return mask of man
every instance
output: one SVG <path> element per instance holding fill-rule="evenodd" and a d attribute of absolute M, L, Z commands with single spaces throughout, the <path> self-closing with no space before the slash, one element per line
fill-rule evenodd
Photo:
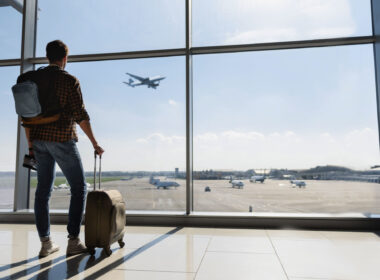
<path fill-rule="evenodd" d="M 35 202 L 34 207 L 37 230 L 42 244 L 39 256 L 44 257 L 59 250 L 58 246 L 51 241 L 50 234 L 49 201 L 55 177 L 55 162 L 58 164 L 70 185 L 71 197 L 69 211 L 69 219 L 67 227 L 68 235 L 67 255 L 73 255 L 87 252 L 85 245 L 80 241 L 79 236 L 86 194 L 86 182 L 79 152 L 76 146 L 78 139 L 76 132 L 76 122 L 90 140 L 96 152 L 101 155 L 104 151 L 98 144 L 93 134 L 89 120 L 89 116 L 85 108 L 78 79 L 63 70 L 67 64 L 68 48 L 61 40 L 55 40 L 46 45 L 46 54 L 50 65 L 41 70 L 40 81 L 35 81 L 40 89 L 40 84 L 52 83 L 55 94 L 59 101 L 61 109 L 59 120 L 52 123 L 32 126 L 24 125 L 29 147 L 30 154 L 35 156 L 37 163 L 37 172 L 38 182 L 35 194 Z M 28 79 L 28 73 L 19 76 L 18 83 Z"/>

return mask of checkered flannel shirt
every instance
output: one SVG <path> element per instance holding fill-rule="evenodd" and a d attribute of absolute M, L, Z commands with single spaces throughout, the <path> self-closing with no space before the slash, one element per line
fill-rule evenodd
<path fill-rule="evenodd" d="M 59 120 L 53 123 L 44 125 L 32 126 L 30 129 L 30 141 L 39 140 L 53 142 L 66 142 L 70 140 L 78 141 L 76 130 L 76 123 L 79 123 L 84 120 L 90 120 L 89 116 L 85 108 L 80 87 L 80 84 L 77 78 L 64 71 L 62 69 L 60 73 L 57 77 L 54 86 L 57 95 L 59 99 L 62 110 Z M 54 65 L 53 65 L 47 67 L 59 67 Z"/>

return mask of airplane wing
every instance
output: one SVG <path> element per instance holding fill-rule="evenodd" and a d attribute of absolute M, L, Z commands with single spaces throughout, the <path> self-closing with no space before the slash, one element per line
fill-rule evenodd
<path fill-rule="evenodd" d="M 129 73 L 125 73 L 132 77 L 140 81 L 142 81 L 146 79 Z"/>
<path fill-rule="evenodd" d="M 148 79 L 151 81 L 149 82 L 154 82 L 162 80 L 166 78 L 167 77 L 155 77 Z"/>
<path fill-rule="evenodd" d="M 130 83 L 123 81 L 123 83 L 129 86 L 133 87 L 142 85 L 142 83 L 140 82 L 134 83 Z"/>

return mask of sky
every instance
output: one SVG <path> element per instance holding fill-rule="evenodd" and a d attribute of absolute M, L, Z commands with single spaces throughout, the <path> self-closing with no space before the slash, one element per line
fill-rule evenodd
<path fill-rule="evenodd" d="M 372 45 L 353 46 L 194 56 L 194 170 L 223 169 L 245 170 L 253 168 L 309 168 L 317 165 L 336 164 L 358 169 L 368 169 L 371 165 L 380 163 L 379 154 L 375 83 Z M 137 171 L 142 170 L 151 171 L 185 169 L 185 57 L 171 57 L 68 64 L 66 70 L 80 80 L 85 103 L 98 141 L 106 151 L 103 162 L 103 170 Z M 205 1 L 193 0 L 193 46 L 253 43 L 371 35 L 370 1 L 356 0 L 264 0 L 245 1 L 211 0 Z M 37 56 L 44 56 L 45 43 L 58 38 L 67 43 L 72 54 L 130 51 L 154 49 L 183 48 L 185 44 L 184 0 L 113 1 L 112 7 L 105 1 L 55 1 L 40 0 L 37 39 Z M 5 137 L 0 138 L 0 148 L 4 156 L 0 160 L 0 171 L 14 170 L 16 121 L 10 88 L 19 73 L 18 67 L 0 67 L 0 105 L 2 117 L 0 123 Z M 0 26 L 10 22 L 9 28 L 0 28 L 0 59 L 16 58 L 20 55 L 21 17 L 13 8 L 5 7 L 0 9 Z M 141 76 L 162 75 L 166 78 L 156 90 L 141 87 L 131 88 L 121 82 L 127 80 L 126 71 Z M 93 164 L 91 144 L 81 132 L 79 145 L 85 170 L 91 170 Z"/>

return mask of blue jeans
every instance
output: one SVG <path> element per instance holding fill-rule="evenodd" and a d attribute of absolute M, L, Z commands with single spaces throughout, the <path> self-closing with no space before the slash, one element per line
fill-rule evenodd
<path fill-rule="evenodd" d="M 62 143 L 57 142 L 37 141 L 33 141 L 34 154 L 37 161 L 37 174 L 38 182 L 35 197 L 34 210 L 37 229 L 40 237 L 49 237 L 50 235 L 49 201 L 55 177 L 55 162 L 59 165 L 70 186 L 71 196 L 69 211 L 69 219 L 67 229 L 70 236 L 75 237 L 79 235 L 83 214 L 87 188 L 86 187 L 85 177 L 80 155 L 74 140 Z"/>

